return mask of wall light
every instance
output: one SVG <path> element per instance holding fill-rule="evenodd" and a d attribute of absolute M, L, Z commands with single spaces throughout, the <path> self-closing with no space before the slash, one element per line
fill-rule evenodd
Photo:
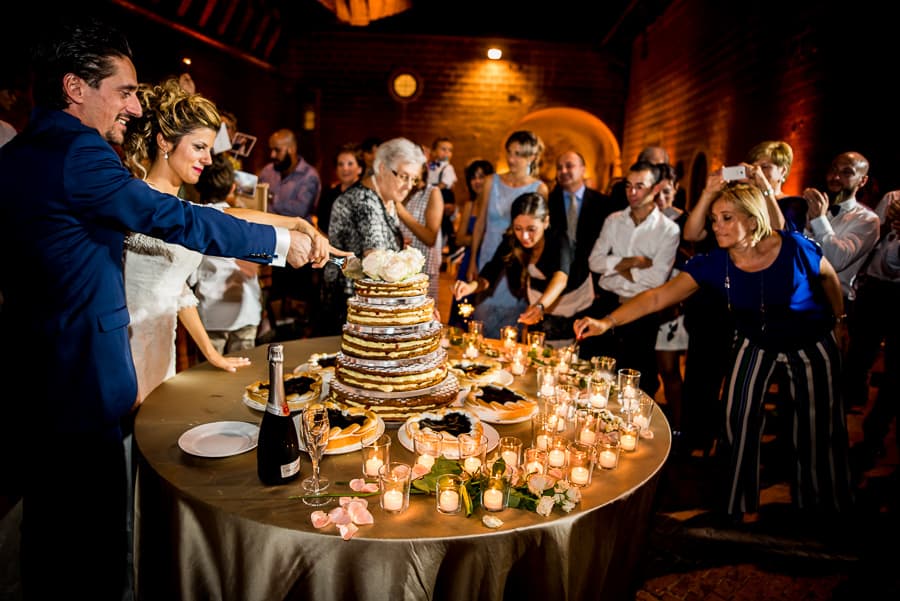
<path fill-rule="evenodd" d="M 184 57 L 181 62 L 187 67 L 190 67 L 192 63 L 192 59 L 188 57 Z"/>
<path fill-rule="evenodd" d="M 487 57 L 492 60 L 497 60 L 501 59 L 502 55 L 502 50 L 495 47 L 493 47 L 488 49 L 487 53 Z"/>

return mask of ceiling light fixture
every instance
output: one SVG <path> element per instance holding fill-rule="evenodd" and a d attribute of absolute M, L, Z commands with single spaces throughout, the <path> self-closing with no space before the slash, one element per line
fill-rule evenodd
<path fill-rule="evenodd" d="M 502 56 L 502 50 L 495 47 L 493 47 L 488 49 L 487 53 L 487 57 L 492 60 L 500 60 Z"/>

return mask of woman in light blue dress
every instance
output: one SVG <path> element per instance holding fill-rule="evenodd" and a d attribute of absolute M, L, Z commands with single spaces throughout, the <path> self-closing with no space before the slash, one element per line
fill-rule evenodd
<path fill-rule="evenodd" d="M 513 200 L 522 194 L 535 192 L 547 199 L 549 195 L 548 186 L 537 177 L 544 145 L 533 131 L 520 130 L 512 133 L 507 139 L 505 145 L 509 170 L 501 174 L 495 174 L 486 181 L 482 195 L 488 201 L 480 203 L 481 211 L 476 222 L 473 234 L 472 255 L 477 259 L 468 266 L 467 280 L 475 280 L 479 272 L 491 258 L 499 245 L 510 222 L 510 210 Z M 484 322 L 484 336 L 492 338 L 499 338 L 501 326 L 516 325 L 519 315 L 528 308 L 527 300 L 517 298 L 511 293 L 505 275 L 498 280 L 490 293 L 479 298 L 472 319 Z"/>

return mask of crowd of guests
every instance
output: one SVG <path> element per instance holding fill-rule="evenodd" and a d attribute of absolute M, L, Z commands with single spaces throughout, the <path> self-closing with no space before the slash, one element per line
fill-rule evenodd
<path fill-rule="evenodd" d="M 606 354 L 641 372 L 641 385 L 650 397 L 663 385 L 666 409 L 680 447 L 723 456 L 729 466 L 720 507 L 733 520 L 754 520 L 759 504 L 760 444 L 770 383 L 783 381 L 792 436 L 792 500 L 799 509 L 829 518 L 853 505 L 852 466 L 864 466 L 883 450 L 883 435 L 897 412 L 896 320 L 878 319 L 896 306 L 900 265 L 900 192 L 889 192 L 874 210 L 856 200 L 868 177 L 869 163 L 858 151 L 835 156 L 823 191 L 809 187 L 796 197 L 782 191 L 794 158 L 784 141 L 764 141 L 750 150 L 735 181 L 714 170 L 691 208 L 675 206 L 679 179 L 664 148 L 645 148 L 621 179 L 603 193 L 588 186 L 584 156 L 575 148 L 559 153 L 553 189 L 539 176 L 544 143 L 533 130 L 515 130 L 505 141 L 507 169 L 499 174 L 488 160 L 473 158 L 464 169 L 467 196 L 456 202 L 451 139 L 438 136 L 429 148 L 403 137 L 345 145 L 334 155 L 334 184 L 324 188 L 318 170 L 300 155 L 294 132 L 280 128 L 269 137 L 270 162 L 257 174 L 270 192 L 265 211 L 242 208 L 234 195 L 235 160 L 216 141 L 229 127 L 215 103 L 174 78 L 155 84 L 139 83 L 126 39 L 103 23 L 68 23 L 36 51 L 32 121 L 0 150 L 4 256 L 28 257 L 27 261 L 3 263 L 1 331 L 27 347 L 4 365 L 6 380 L 31 382 L 32 406 L 52 406 L 63 389 L 67 406 L 38 423 L 14 412 L 5 416 L 4 454 L 3 495 L 24 500 L 22 551 L 23 584 L 32 598 L 51 598 L 77 589 L 105 599 L 121 592 L 124 577 L 129 518 L 123 513 L 131 487 L 130 424 L 138 404 L 174 371 L 176 321 L 180 321 L 209 364 L 230 372 L 249 364 L 239 353 L 276 328 L 295 302 L 315 320 L 314 335 L 339 335 L 354 284 L 328 257 L 416 247 L 423 253 L 435 298 L 446 256 L 458 260 L 453 302 L 470 301 L 489 338 L 510 323 L 544 331 L 553 346 L 579 342 L 582 358 Z M 883 343 L 886 372 L 855 460 L 848 447 L 846 412 L 867 402 L 869 372 Z M 47 480 L 42 474 L 59 456 L 41 443 L 49 435 L 66 447 L 69 459 L 97 469 Z M 68 558 L 56 579 L 44 578 L 41 555 L 51 546 Z M 56 503 L 58 490 L 94 487 L 90 498 Z M 259 281 L 259 264 L 277 265 L 265 299 Z M 460 324 L 456 303 L 442 321 Z M 40 373 L 49 361 L 56 368 L 52 380 Z M 78 547 L 88 538 L 95 548 L 88 556 Z M 198 203 L 180 202 L 190 188 Z"/>

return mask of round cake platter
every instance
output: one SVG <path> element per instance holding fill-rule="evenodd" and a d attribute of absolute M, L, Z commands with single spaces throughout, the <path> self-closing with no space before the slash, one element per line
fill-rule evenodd
<path fill-rule="evenodd" d="M 458 398 L 459 382 L 454 374 L 448 373 L 442 381 L 435 385 L 420 390 L 385 393 L 385 392 L 364 390 L 353 386 L 349 386 L 334 378 L 331 383 L 332 393 L 336 394 L 336 398 L 343 397 L 345 401 L 352 405 L 370 407 L 380 405 L 376 402 L 374 403 L 370 400 L 397 400 L 402 402 L 397 403 L 398 412 L 403 414 L 390 416 L 383 414 L 378 414 L 386 423 L 388 427 L 396 427 L 406 421 L 410 415 L 416 414 L 423 410 L 431 410 L 435 408 L 434 404 L 423 403 L 421 408 L 413 406 L 404 409 L 402 400 L 423 397 L 438 399 L 446 398 L 446 403 L 441 403 L 440 406 L 447 406 Z"/>
<path fill-rule="evenodd" d="M 391 392 L 363 389 L 347 385 L 334 378 L 330 385 L 344 394 L 368 398 L 383 400 L 398 399 L 405 399 L 423 396 L 428 396 L 440 393 L 450 386 L 455 386 L 458 390 L 459 386 L 458 381 L 454 374 L 448 373 L 446 377 L 440 382 L 434 385 L 422 389 L 403 391 L 389 391 Z"/>
<path fill-rule="evenodd" d="M 409 325 L 393 326 L 369 326 L 349 323 L 344 325 L 344 330 L 352 333 L 367 334 L 373 334 L 389 336 L 397 335 L 414 336 L 431 335 L 436 334 L 442 330 L 442 325 L 438 322 L 433 321 L 426 323 Z"/>

